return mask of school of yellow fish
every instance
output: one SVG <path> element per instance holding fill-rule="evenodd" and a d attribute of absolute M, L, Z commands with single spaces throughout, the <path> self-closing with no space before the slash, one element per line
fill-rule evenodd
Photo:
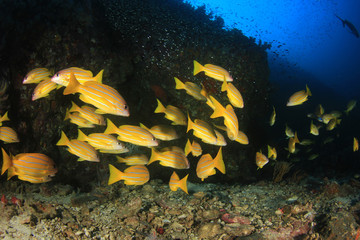
<path fill-rule="evenodd" d="M 137 125 L 123 125 L 117 126 L 109 119 L 105 119 L 103 114 L 110 114 L 129 118 L 130 112 L 127 103 L 117 90 L 102 83 L 103 69 L 95 77 L 91 71 L 75 67 L 64 69 L 53 75 L 47 68 L 36 68 L 29 72 L 23 80 L 23 84 L 37 84 L 33 92 L 32 101 L 47 97 L 54 90 L 64 87 L 63 95 L 79 94 L 79 99 L 88 105 L 79 106 L 71 101 L 72 106 L 67 110 L 64 119 L 78 126 L 78 139 L 69 139 L 63 130 L 57 144 L 59 146 L 66 146 L 69 152 L 78 157 L 78 161 L 100 162 L 98 151 L 102 153 L 120 154 L 130 152 L 122 142 L 150 148 L 152 156 L 148 157 L 144 154 L 130 154 L 124 157 L 116 156 L 118 162 L 131 166 L 121 171 L 109 163 L 109 185 L 121 180 L 128 185 L 141 185 L 149 181 L 150 175 L 146 166 L 158 160 L 160 165 L 176 169 L 190 169 L 190 164 L 187 157 L 190 153 L 195 157 L 199 157 L 196 169 L 197 176 L 202 180 L 216 173 L 216 169 L 225 174 L 225 165 L 222 154 L 222 147 L 227 145 L 226 139 L 219 130 L 224 131 L 229 139 L 244 144 L 249 144 L 246 134 L 239 130 L 238 121 L 234 108 L 244 108 L 244 103 L 240 91 L 231 83 L 233 79 L 224 68 L 210 64 L 202 65 L 194 60 L 194 76 L 202 72 L 207 76 L 222 82 L 221 92 L 226 92 L 229 103 L 224 107 L 215 97 L 208 94 L 204 87 L 190 81 L 183 82 L 175 76 L 175 89 L 185 90 L 187 94 L 209 106 L 213 112 L 209 118 L 223 118 L 223 126 L 218 126 L 200 119 L 192 120 L 190 114 L 186 116 L 180 108 L 170 105 L 164 106 L 160 100 L 156 99 L 158 105 L 153 113 L 162 113 L 166 119 L 171 120 L 171 125 L 163 124 L 148 127 L 141 123 Z M 3 148 L 3 157 L 2 175 L 8 170 L 8 179 L 17 174 L 19 179 L 33 183 L 40 183 L 50 181 L 57 171 L 52 160 L 44 154 L 38 153 L 24 153 L 13 156 L 9 156 Z M 218 154 L 213 158 L 210 154 L 203 154 L 202 148 L 199 142 L 191 137 L 182 147 L 177 146 L 159 147 L 160 141 L 170 141 L 180 138 L 172 125 L 184 126 L 184 132 L 190 132 L 204 143 L 219 146 Z M 2 126 L 2 122 L 10 121 L 6 112 L 0 119 L 0 139 L 6 143 L 19 142 L 16 132 L 9 127 Z M 174 170 L 169 181 L 169 187 L 173 192 L 180 188 L 187 193 L 187 175 L 181 179 Z M 94 128 L 96 124 L 100 126 L 106 125 L 106 129 L 101 133 L 84 134 L 79 128 Z M 277 156 L 274 151 L 272 157 Z"/>

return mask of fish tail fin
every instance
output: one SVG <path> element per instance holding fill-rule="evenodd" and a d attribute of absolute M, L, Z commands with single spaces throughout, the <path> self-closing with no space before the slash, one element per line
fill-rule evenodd
<path fill-rule="evenodd" d="M 71 71 L 70 76 L 69 82 L 67 86 L 64 90 L 63 95 L 67 95 L 72 94 L 78 92 L 80 85 L 80 84 L 76 78 L 73 72 L 72 73 Z"/>
<path fill-rule="evenodd" d="M 180 189 L 181 189 L 186 193 L 188 194 L 187 183 L 187 179 L 189 174 L 187 174 L 183 179 L 179 180 L 179 185 Z"/>
<path fill-rule="evenodd" d="M 203 67 L 200 63 L 195 60 L 193 61 L 194 65 L 194 70 L 193 75 L 195 75 L 202 71 L 203 71 Z"/>
<path fill-rule="evenodd" d="M 68 138 L 64 132 L 62 130 L 61 135 L 61 137 L 59 141 L 58 141 L 56 145 L 59 146 L 67 146 L 69 143 L 70 142 Z"/>
<path fill-rule="evenodd" d="M 78 135 L 77 140 L 82 141 L 86 141 L 87 140 L 87 136 L 79 129 L 78 130 Z"/>
<path fill-rule="evenodd" d="M 191 119 L 189 115 L 189 112 L 188 114 L 188 119 L 187 128 L 187 132 L 189 132 L 192 128 L 193 130 L 193 126 L 194 124 Z"/>
<path fill-rule="evenodd" d="M 308 96 L 312 96 L 312 94 L 308 86 L 307 85 L 306 83 L 306 92 Z"/>
<path fill-rule="evenodd" d="M 109 164 L 109 168 L 110 174 L 108 182 L 108 185 L 110 185 L 118 181 L 122 180 L 122 178 L 124 174 L 124 173 L 119 170 L 115 167 L 113 165 Z"/>
<path fill-rule="evenodd" d="M 144 129 L 150 132 L 150 129 L 143 124 L 141 123 L 139 123 L 139 126 Z"/>
<path fill-rule="evenodd" d="M 210 96 L 210 99 L 212 103 L 214 106 L 214 111 L 212 115 L 211 114 L 210 118 L 214 118 L 223 117 L 224 116 L 225 108 L 212 96 Z"/>
<path fill-rule="evenodd" d="M 295 132 L 294 137 L 294 142 L 296 143 L 300 143 L 299 138 L 298 140 L 297 132 Z"/>
<path fill-rule="evenodd" d="M 65 118 L 64 116 L 64 121 L 70 118 L 70 110 L 68 109 L 66 109 Z"/>
<path fill-rule="evenodd" d="M 0 118 L 0 122 L 9 121 L 10 121 L 9 117 L 8 116 L 8 111 Z"/>
<path fill-rule="evenodd" d="M 126 161 L 126 159 L 122 157 L 118 156 L 116 156 L 118 162 L 121 163 L 125 163 Z"/>
<path fill-rule="evenodd" d="M 12 177 L 16 175 L 15 169 L 13 166 L 9 168 L 7 174 L 7 180 L 11 179 Z"/>
<path fill-rule="evenodd" d="M 185 85 L 182 81 L 175 77 L 174 77 L 176 85 L 175 88 L 178 89 L 185 89 Z"/>
<path fill-rule="evenodd" d="M 189 139 L 188 139 L 186 145 L 185 146 L 184 153 L 185 151 L 185 156 L 187 156 L 192 150 L 192 146 Z"/>
<path fill-rule="evenodd" d="M 226 80 L 224 79 L 221 89 L 222 92 L 227 91 L 228 87 L 228 84 Z"/>
<path fill-rule="evenodd" d="M 77 105 L 72 101 L 71 100 L 72 105 L 70 109 L 69 108 L 69 112 L 78 112 L 80 108 L 78 105 Z"/>
<path fill-rule="evenodd" d="M 268 157 L 269 159 L 272 155 L 272 150 L 270 146 L 268 145 L 267 144 L 268 150 Z"/>
<path fill-rule="evenodd" d="M 12 159 L 6 152 L 2 147 L 3 163 L 2 168 L 1 175 L 3 175 L 5 171 L 9 169 L 12 165 Z"/>
<path fill-rule="evenodd" d="M 95 81 L 99 83 L 102 83 L 102 81 L 104 69 L 102 69 L 94 78 Z"/>
<path fill-rule="evenodd" d="M 201 95 L 207 98 L 208 98 L 209 95 L 208 92 L 207 92 L 205 87 L 203 83 L 201 83 L 202 88 L 200 92 Z"/>
<path fill-rule="evenodd" d="M 104 130 L 104 134 L 113 134 L 117 132 L 118 128 L 111 120 L 107 118 L 107 127 L 105 131 Z"/>
<path fill-rule="evenodd" d="M 160 101 L 158 98 L 157 101 L 158 105 L 154 112 L 155 113 L 161 113 L 165 112 L 166 108 L 164 106 Z"/>
<path fill-rule="evenodd" d="M 159 154 L 154 148 L 151 148 L 151 156 L 147 164 L 148 165 L 156 161 L 157 161 L 157 156 L 158 158 Z"/>
<path fill-rule="evenodd" d="M 221 173 L 225 174 L 226 170 L 225 172 L 225 166 L 222 155 L 222 148 L 221 146 L 215 158 L 214 159 L 214 164 L 215 168 L 217 168 Z"/>

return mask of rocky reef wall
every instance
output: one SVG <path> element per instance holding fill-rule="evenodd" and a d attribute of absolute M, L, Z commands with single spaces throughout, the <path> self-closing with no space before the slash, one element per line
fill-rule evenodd
<path fill-rule="evenodd" d="M 19 133 L 20 143 L 5 145 L 6 150 L 14 154 L 25 152 L 41 152 L 53 158 L 59 170 L 54 180 L 78 186 L 86 190 L 90 182 L 106 183 L 108 175 L 108 163 L 115 161 L 115 156 L 101 154 L 101 163 L 77 162 L 76 157 L 55 145 L 63 129 L 72 139 L 77 137 L 77 127 L 64 120 L 65 112 L 71 105 L 71 101 L 79 102 L 77 95 L 63 96 L 60 88 L 46 99 L 30 100 L 34 85 L 22 85 L 22 80 L 28 71 L 37 67 L 46 67 L 55 71 L 74 66 L 91 70 L 95 74 L 104 68 L 103 83 L 115 87 L 126 100 L 130 108 L 130 118 L 107 116 L 118 125 L 143 123 L 147 126 L 162 123 L 169 123 L 162 115 L 154 114 L 157 97 L 165 104 L 178 106 L 193 117 L 210 121 L 211 109 L 183 92 L 175 89 L 174 77 L 203 84 L 209 92 L 222 102 L 227 103 L 226 95 L 220 91 L 221 83 L 201 74 L 193 77 L 193 59 L 205 64 L 210 63 L 221 66 L 228 70 L 234 79 L 233 83 L 240 91 L 244 99 L 245 108 L 236 110 L 240 130 L 246 133 L 249 139 L 249 146 L 227 140 L 228 144 L 223 150 L 227 173 L 214 175 L 207 181 L 252 181 L 256 175 L 255 152 L 265 139 L 262 133 L 267 121 L 265 114 L 268 109 L 268 84 L 269 69 L 267 64 L 266 45 L 256 44 L 254 40 L 246 37 L 238 30 L 224 30 L 223 19 L 206 14 L 204 7 L 196 9 L 180 1 L 172 0 L 161 1 L 157 0 L 140 1 L 134 0 L 114 1 L 109 0 L 55 1 L 17 1 L 5 0 L 1 3 L 0 14 L 1 18 L 0 25 L 0 73 L 1 81 L 8 83 L 3 94 L 7 98 L 1 98 L 0 107 L 1 114 L 8 110 L 12 127 Z M 165 172 L 152 163 L 149 167 L 152 178 L 168 179 L 172 171 Z M 186 128 L 181 126 L 176 129 L 183 136 L 171 144 L 184 147 L 186 140 Z M 194 174 L 196 159 L 189 159 L 192 166 L 189 181 L 199 181 Z M 214 156 L 219 148 L 207 144 L 203 150 Z M 135 153 L 141 151 L 150 156 L 150 149 L 134 147 L 130 150 Z M 98 127 L 92 132 L 103 132 L 104 128 Z"/>

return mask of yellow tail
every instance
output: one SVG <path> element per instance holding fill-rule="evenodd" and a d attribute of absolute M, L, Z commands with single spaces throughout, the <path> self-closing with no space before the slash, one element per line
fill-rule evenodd
<path fill-rule="evenodd" d="M 187 179 L 189 174 L 187 174 L 184 178 L 179 181 L 179 185 L 180 189 L 181 189 L 186 193 L 188 194 L 187 183 Z"/>
<path fill-rule="evenodd" d="M 162 103 L 161 103 L 159 99 L 157 99 L 158 106 L 157 107 L 154 112 L 155 113 L 164 113 L 166 109 Z"/>
<path fill-rule="evenodd" d="M 1 175 L 3 175 L 6 170 L 9 169 L 12 165 L 12 159 L 6 152 L 2 147 L 3 162 Z"/>
<path fill-rule="evenodd" d="M 118 156 L 116 156 L 117 159 L 119 163 L 126 163 L 126 159 L 122 157 Z"/>
<path fill-rule="evenodd" d="M 114 165 L 109 164 L 109 168 L 110 174 L 108 182 L 108 185 L 110 185 L 118 181 L 122 180 L 122 178 L 124 174 L 124 173 L 119 170 L 113 166 Z"/>
<path fill-rule="evenodd" d="M 10 121 L 10 119 L 8 117 L 8 110 L 0 119 L 0 123 L 6 121 Z"/>
<path fill-rule="evenodd" d="M 118 129 L 118 127 L 116 127 L 116 125 L 109 119 L 107 119 L 107 127 L 105 131 L 104 130 L 104 134 L 113 134 L 117 133 Z"/>
<path fill-rule="evenodd" d="M 8 171 L 7 176 L 7 180 L 11 179 L 13 176 L 17 175 L 15 171 L 15 169 L 13 166 L 9 168 Z"/>
<path fill-rule="evenodd" d="M 63 131 L 61 133 L 61 137 L 59 141 L 58 141 L 56 145 L 59 146 L 67 146 L 70 142 L 69 140 Z"/>
<path fill-rule="evenodd" d="M 221 89 L 222 92 L 227 91 L 228 87 L 228 84 L 224 76 L 224 79 Z"/>
<path fill-rule="evenodd" d="M 73 101 L 71 101 L 72 105 L 69 111 L 70 112 L 78 112 L 80 108 L 80 107 L 76 105 Z"/>
<path fill-rule="evenodd" d="M 66 109 L 65 118 L 64 116 L 64 121 L 70 118 L 70 113 L 69 109 Z"/>
<path fill-rule="evenodd" d="M 63 93 L 65 95 L 73 94 L 74 93 L 78 92 L 80 85 L 80 84 L 76 78 L 73 72 L 72 73 L 71 71 L 70 76 L 69 82 Z"/>
<path fill-rule="evenodd" d="M 225 172 L 225 165 L 223 161 L 222 152 L 222 148 L 221 146 L 215 158 L 214 159 L 214 164 L 215 168 L 217 168 L 221 173 L 225 174 L 226 170 Z"/>
<path fill-rule="evenodd" d="M 150 129 L 143 124 L 141 123 L 139 123 L 140 127 L 150 132 Z"/>
<path fill-rule="evenodd" d="M 202 71 L 203 71 L 203 67 L 200 63 L 195 60 L 193 61 L 194 65 L 194 70 L 193 75 L 195 75 Z"/>
<path fill-rule="evenodd" d="M 188 112 L 188 117 L 187 128 L 187 132 L 188 132 L 193 129 L 193 127 L 194 123 L 192 122 L 190 118 L 189 114 Z"/>
<path fill-rule="evenodd" d="M 306 94 L 307 92 L 308 96 L 312 96 L 312 94 L 310 90 L 306 84 Z"/>
<path fill-rule="evenodd" d="M 178 89 L 185 89 L 185 84 L 177 78 L 175 77 L 174 77 L 176 85 L 175 88 Z"/>
<path fill-rule="evenodd" d="M 94 77 L 94 81 L 95 81 L 102 84 L 102 80 L 104 69 L 103 69 Z"/>
<path fill-rule="evenodd" d="M 78 130 L 78 135 L 77 140 L 82 141 L 87 141 L 88 137 L 79 129 Z"/>
<path fill-rule="evenodd" d="M 192 151 L 192 146 L 189 139 L 188 138 L 184 151 L 186 156 Z"/>
<path fill-rule="evenodd" d="M 224 116 L 225 108 L 212 96 L 210 96 L 210 99 L 212 103 L 214 106 L 214 111 L 212 115 L 211 114 L 210 118 L 214 118 L 223 117 Z"/>
<path fill-rule="evenodd" d="M 159 155 L 158 151 L 157 153 L 156 150 L 153 148 L 151 148 L 151 156 L 147 164 L 148 165 L 152 163 L 153 162 L 157 161 L 159 159 L 157 159 Z"/>

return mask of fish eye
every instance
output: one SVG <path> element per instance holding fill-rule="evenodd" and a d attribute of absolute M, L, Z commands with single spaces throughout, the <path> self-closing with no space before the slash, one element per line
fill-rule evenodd
<path fill-rule="evenodd" d="M 60 74 L 58 73 L 56 75 L 58 78 Z"/>
<path fill-rule="evenodd" d="M 128 108 L 128 106 L 126 105 L 124 105 L 124 109 L 127 110 Z"/>

